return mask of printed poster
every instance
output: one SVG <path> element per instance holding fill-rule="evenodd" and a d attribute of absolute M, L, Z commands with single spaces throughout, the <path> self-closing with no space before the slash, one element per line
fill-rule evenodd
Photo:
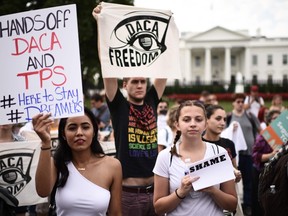
<path fill-rule="evenodd" d="M 97 16 L 99 43 L 99 48 L 103 78 L 112 77 L 120 78 L 125 77 L 140 77 L 163 78 L 180 78 L 179 43 L 179 33 L 175 23 L 171 11 L 142 8 L 130 6 L 101 2 L 102 8 L 101 13 Z"/>
<path fill-rule="evenodd" d="M 288 140 L 288 110 L 285 110 L 281 112 L 281 113 L 274 121 L 273 120 L 269 126 L 268 126 L 262 131 L 261 132 L 262 135 L 273 149 L 281 147 L 281 145 L 285 144 Z"/>
<path fill-rule="evenodd" d="M 38 163 L 40 151 L 40 140 L 38 141 L 27 141 L 3 143 L 0 144 L 1 147 L 0 152 L 0 186 L 6 188 L 17 198 L 19 202 L 19 206 L 34 205 L 34 204 L 47 202 L 47 198 L 42 198 L 37 195 L 35 184 L 35 178 L 36 170 Z"/>
<path fill-rule="evenodd" d="M 192 183 L 194 191 L 195 190 L 196 191 L 215 185 L 234 179 L 235 179 L 234 170 L 231 160 L 227 152 L 225 151 L 207 159 L 189 165 L 189 171 L 191 176 L 200 177 L 198 180 Z"/>
<path fill-rule="evenodd" d="M 2 77 L 0 81 L 0 124 L 12 124 L 30 121 L 35 114 L 42 112 L 51 112 L 54 118 L 59 118 L 80 115 L 84 115 L 83 106 L 83 99 L 81 73 L 78 36 L 76 5 L 67 5 L 63 6 L 25 12 L 2 16 L 0 18 L 0 64 Z"/>

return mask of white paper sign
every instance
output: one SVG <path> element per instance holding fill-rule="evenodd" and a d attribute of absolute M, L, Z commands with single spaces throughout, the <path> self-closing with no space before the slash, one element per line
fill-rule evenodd
<path fill-rule="evenodd" d="M 0 66 L 1 70 L 0 89 L 0 124 L 10 124 L 30 121 L 33 116 L 40 112 L 51 112 L 54 118 L 68 117 L 70 116 L 83 115 L 83 99 L 81 73 L 79 49 L 76 5 L 62 6 L 8 15 L 0 17 Z"/>
<path fill-rule="evenodd" d="M 38 163 L 40 151 L 40 141 L 26 141 L 20 142 L 16 142 L 4 143 L 0 143 L 0 186 L 7 188 L 19 201 L 19 206 L 33 205 L 39 203 L 47 202 L 47 198 L 42 198 L 37 195 L 35 184 L 35 176 L 36 170 Z"/>
<path fill-rule="evenodd" d="M 193 164 L 189 165 L 190 175 L 192 176 L 196 176 L 200 177 L 198 180 L 192 183 L 193 187 L 195 191 L 214 185 L 233 179 L 235 179 L 234 170 L 229 156 L 227 152 L 223 152 L 208 159 L 203 160 Z"/>
<path fill-rule="evenodd" d="M 163 10 L 157 10 L 109 3 L 101 2 L 102 8 L 101 12 L 98 16 L 98 29 L 100 44 L 100 57 L 103 77 L 115 77 L 119 78 L 126 77 L 138 77 L 165 78 L 180 78 L 179 43 L 179 33 L 174 21 L 171 11 Z"/>

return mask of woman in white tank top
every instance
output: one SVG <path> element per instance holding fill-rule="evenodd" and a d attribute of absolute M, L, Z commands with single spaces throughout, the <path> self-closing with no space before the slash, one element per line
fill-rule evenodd
<path fill-rule="evenodd" d="M 36 173 L 36 189 L 39 196 L 46 197 L 50 195 L 55 184 L 57 188 L 55 197 L 57 216 L 80 216 L 78 215 L 92 216 L 121 215 L 121 195 L 122 173 L 121 164 L 117 159 L 105 155 L 98 140 L 98 129 L 97 122 L 92 112 L 88 109 L 84 108 L 84 116 L 71 117 L 61 119 L 58 128 L 58 139 L 59 143 L 53 157 L 51 154 L 51 144 L 50 127 L 53 122 L 51 119 L 51 114 L 38 114 L 34 116 L 32 122 L 35 130 L 42 142 L 39 161 Z"/>

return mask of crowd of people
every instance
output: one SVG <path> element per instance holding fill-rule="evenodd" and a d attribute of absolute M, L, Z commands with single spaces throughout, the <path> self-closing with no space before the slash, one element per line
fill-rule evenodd
<path fill-rule="evenodd" d="M 159 78 L 155 79 L 153 84 L 147 89 L 148 85 L 147 79 L 143 77 L 125 77 L 123 81 L 123 86 L 119 87 L 117 78 L 104 78 L 105 95 L 95 94 L 91 96 L 91 108 L 84 108 L 84 116 L 70 117 L 60 119 L 58 127 L 58 145 L 54 154 L 51 153 L 51 136 L 50 129 L 53 124 L 50 113 L 45 114 L 41 113 L 33 117 L 31 126 L 41 141 L 41 147 L 39 160 L 35 178 L 37 194 L 42 197 L 49 197 L 55 187 L 56 211 L 58 215 L 66 216 L 91 215 L 137 215 L 141 216 L 166 215 L 206 215 L 210 216 L 231 215 L 259 216 L 263 214 L 257 198 L 257 186 L 259 174 L 267 161 L 277 153 L 277 149 L 272 149 L 260 132 L 285 110 L 281 96 L 274 96 L 271 107 L 266 108 L 263 98 L 258 95 L 258 86 L 251 86 L 251 94 L 238 93 L 233 95 L 231 112 L 219 105 L 216 95 L 206 91 L 202 93 L 197 101 L 184 101 L 171 104 L 161 99 L 165 89 L 166 79 Z M 200 177 L 188 175 L 185 171 L 187 167 L 187 160 L 192 164 L 209 158 L 214 155 L 227 152 L 234 169 L 234 179 L 227 181 L 195 191 L 192 185 Z M 238 121 L 233 130 L 242 129 L 247 147 L 247 149 L 236 152 L 234 141 L 220 136 L 224 129 Z M 0 126 L 0 142 L 8 142 L 28 139 L 14 134 L 11 126 Z M 102 149 L 100 141 L 114 140 L 116 151 L 115 157 L 107 156 Z M 243 185 L 243 198 L 240 198 L 237 185 L 241 181 Z M 93 9 L 93 15 L 96 19 L 101 11 L 101 5 Z M 25 206 L 16 209 L 19 215 L 24 214 L 29 208 Z M 122 94 L 120 88 L 126 89 L 127 97 Z"/>
<path fill-rule="evenodd" d="M 49 114 L 40 114 L 33 117 L 32 124 L 28 123 L 19 130 L 15 131 L 11 125 L 0 125 L 0 142 L 31 140 L 31 134 L 27 136 L 27 131 L 32 132 L 42 141 L 41 151 L 35 179 L 37 192 L 42 197 L 48 197 L 51 193 L 54 186 L 58 189 L 55 195 L 57 202 L 57 214 L 62 215 L 75 215 L 80 214 L 107 215 L 193 215 L 223 215 L 223 211 L 227 215 L 263 215 L 257 195 L 259 175 L 263 169 L 265 163 L 276 154 L 278 150 L 272 148 L 259 132 L 265 128 L 285 110 L 272 103 L 270 108 L 260 105 L 257 117 L 249 111 L 252 106 L 245 106 L 246 95 L 242 93 L 237 93 L 233 95 L 231 112 L 227 111 L 215 100 L 203 100 L 175 102 L 171 105 L 165 100 L 160 100 L 165 87 L 165 79 L 156 79 L 154 84 L 147 90 L 147 81 L 145 77 L 124 78 L 123 87 L 127 92 L 127 99 L 123 96 L 117 84 L 117 79 L 104 79 L 106 95 L 101 97 L 101 107 L 107 107 L 109 119 L 104 122 L 110 122 L 112 134 L 116 149 L 116 158 L 105 155 L 100 143 L 105 140 L 99 134 L 105 127 L 100 128 L 104 121 L 97 114 L 93 105 L 95 94 L 91 99 L 91 108 L 85 108 L 85 116 L 65 118 L 60 120 L 58 128 L 58 146 L 52 158 L 50 128 L 53 123 Z M 234 169 L 235 179 L 195 192 L 191 184 L 199 178 L 183 174 L 185 170 L 187 157 L 192 164 L 215 154 L 215 145 L 219 152 L 227 151 Z M 247 149 L 237 152 L 233 140 L 221 137 L 222 131 L 235 121 L 239 123 L 235 126 L 234 131 L 240 126 L 243 132 Z M 143 154 L 143 146 L 138 149 L 134 146 L 140 146 L 139 137 L 143 140 L 144 133 L 151 137 L 155 130 L 159 131 L 156 137 L 149 142 L 149 152 Z M 23 215 L 30 210 L 33 216 L 33 206 L 23 206 L 16 209 L 17 215 Z M 237 185 L 240 181 L 244 187 L 242 193 Z M 81 188 L 74 187 L 81 182 Z M 46 204 L 46 214 L 49 209 Z M 90 195 L 93 190 L 94 197 Z M 149 119 L 144 118 L 149 115 Z"/>

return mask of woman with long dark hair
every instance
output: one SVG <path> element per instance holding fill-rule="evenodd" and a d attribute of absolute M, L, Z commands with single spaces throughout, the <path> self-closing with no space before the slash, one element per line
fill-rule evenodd
<path fill-rule="evenodd" d="M 51 119 L 51 114 L 37 114 L 32 121 L 34 129 L 42 141 L 40 156 L 36 174 L 36 190 L 40 197 L 48 197 L 56 183 L 57 188 L 55 196 L 57 211 L 57 215 L 70 216 L 77 215 L 121 215 L 121 189 L 122 175 L 120 162 L 116 159 L 105 155 L 98 140 L 98 128 L 96 120 L 92 112 L 88 109 L 84 108 L 85 115 L 76 117 L 62 118 L 59 123 L 58 134 L 59 143 L 55 152 L 54 157 L 51 156 L 51 144 L 50 127 L 53 122 Z"/>

